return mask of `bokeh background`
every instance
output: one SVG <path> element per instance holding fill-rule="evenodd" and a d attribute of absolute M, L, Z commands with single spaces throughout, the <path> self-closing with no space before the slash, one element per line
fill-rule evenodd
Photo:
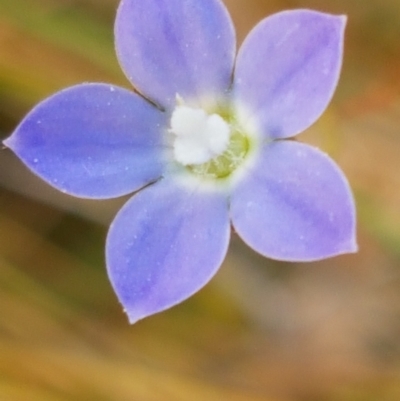
<path fill-rule="evenodd" d="M 108 224 L 125 199 L 103 202 L 77 200 L 57 193 L 30 174 L 7 149 L 0 150 L 0 401 L 205 401 L 221 400 L 244 401 L 400 401 L 400 0 L 225 0 L 238 30 L 239 44 L 255 23 L 271 13 L 290 8 L 308 8 L 348 15 L 343 72 L 336 95 L 324 116 L 300 138 L 325 150 L 339 163 L 349 177 L 357 200 L 360 253 L 309 264 L 281 263 L 262 258 L 234 237 L 226 260 L 216 278 L 194 297 L 172 309 L 130 327 L 108 283 L 104 263 L 104 243 Z M 104 81 L 130 88 L 117 63 L 113 48 L 113 22 L 118 0 L 0 0 L 0 137 L 5 138 L 35 103 L 63 87 L 86 81 Z"/>

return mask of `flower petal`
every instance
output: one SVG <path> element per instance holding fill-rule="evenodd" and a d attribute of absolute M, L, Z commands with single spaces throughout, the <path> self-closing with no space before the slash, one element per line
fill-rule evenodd
<path fill-rule="evenodd" d="M 231 201 L 231 214 L 234 227 L 246 243 L 260 253 L 274 259 L 290 261 L 309 261 L 321 259 L 339 254 L 356 251 L 355 232 L 355 208 L 349 186 L 343 174 L 333 161 L 320 151 L 309 146 L 291 141 L 277 141 L 265 146 L 258 161 L 249 173 L 235 188 Z"/>
<path fill-rule="evenodd" d="M 102 84 L 85 84 L 69 88 L 56 94 L 39 104 L 30 112 L 4 144 L 12 149 L 27 166 L 40 177 L 54 187 L 64 192 L 77 196 L 91 198 L 111 198 L 132 192 L 160 177 L 164 167 L 162 139 L 162 127 L 166 126 L 165 115 L 136 94 L 114 86 Z"/>
<path fill-rule="evenodd" d="M 163 107 L 174 107 L 177 93 L 184 99 L 196 99 L 201 105 L 203 98 L 212 98 L 217 92 L 220 96 L 230 85 L 235 53 L 235 32 L 228 12 L 220 0 L 122 0 L 117 13 L 115 29 L 117 56 L 127 77 L 138 90 Z"/>
<path fill-rule="evenodd" d="M 239 51 L 235 75 L 234 87 L 237 104 L 243 119 L 253 119 L 264 135 L 270 138 L 283 138 L 293 136 L 301 132 L 315 122 L 325 109 L 334 93 L 339 77 L 342 62 L 343 38 L 346 16 L 336 16 L 308 10 L 297 10 L 278 13 L 262 21 L 250 33 Z"/>
<path fill-rule="evenodd" d="M 167 309 L 191 296 L 208 282 L 220 267 L 228 247 L 230 232 L 227 198 L 219 194 L 203 192 L 178 186 L 169 180 L 163 179 L 138 193 L 121 209 L 110 228 L 107 240 L 106 255 L 109 276 L 115 291 L 124 307 L 131 323 L 150 315 Z"/>

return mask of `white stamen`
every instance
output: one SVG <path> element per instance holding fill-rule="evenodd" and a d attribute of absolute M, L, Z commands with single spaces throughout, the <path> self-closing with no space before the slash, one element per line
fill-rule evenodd
<path fill-rule="evenodd" d="M 184 165 L 191 165 L 202 164 L 222 154 L 227 148 L 229 144 L 230 134 L 230 127 L 228 123 L 223 120 L 223 118 L 216 114 L 208 115 L 203 109 L 187 107 L 189 106 L 178 105 L 173 112 L 171 119 L 171 132 L 175 134 L 174 147 L 174 154 L 176 161 Z"/>

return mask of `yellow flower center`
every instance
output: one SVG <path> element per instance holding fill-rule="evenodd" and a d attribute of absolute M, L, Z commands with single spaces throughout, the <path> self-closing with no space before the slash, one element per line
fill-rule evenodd
<path fill-rule="evenodd" d="M 172 114 L 170 131 L 174 134 L 173 148 L 175 161 L 179 163 L 192 173 L 203 178 L 220 179 L 229 177 L 244 160 L 250 149 L 250 139 L 236 121 L 232 113 L 227 110 L 221 110 L 211 113 L 199 108 L 194 108 L 184 105 L 178 105 Z"/>

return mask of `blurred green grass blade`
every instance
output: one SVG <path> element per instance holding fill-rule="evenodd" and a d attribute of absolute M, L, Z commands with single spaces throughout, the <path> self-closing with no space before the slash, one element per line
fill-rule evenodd
<path fill-rule="evenodd" d="M 356 200 L 358 211 L 359 219 L 365 229 L 366 228 L 374 238 L 377 238 L 390 253 L 400 259 L 400 227 L 397 221 L 393 217 L 392 215 L 382 208 L 378 201 L 370 194 L 363 192 L 357 191 L 356 196 Z"/>
<path fill-rule="evenodd" d="M 61 47 L 85 58 L 110 73 L 121 74 L 114 55 L 113 34 L 113 27 L 99 18 L 97 14 L 92 14 L 83 9 L 76 7 L 75 3 L 46 2 L 34 0 L 0 0 L 0 18 L 14 25 L 27 34 Z"/>

